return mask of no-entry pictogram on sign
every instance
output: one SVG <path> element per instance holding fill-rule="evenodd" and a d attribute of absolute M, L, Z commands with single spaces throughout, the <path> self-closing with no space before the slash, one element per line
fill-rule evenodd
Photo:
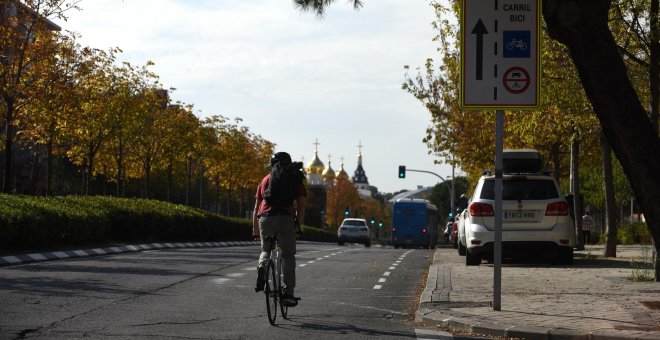
<path fill-rule="evenodd" d="M 502 79 L 505 90 L 511 93 L 515 94 L 519 94 L 525 92 L 529 88 L 530 82 L 530 76 L 528 72 L 524 68 L 520 67 L 513 67 L 505 71 Z"/>
<path fill-rule="evenodd" d="M 461 18 L 461 77 L 460 104 L 463 109 L 537 109 L 540 105 L 540 44 L 541 0 L 463 0 Z"/>

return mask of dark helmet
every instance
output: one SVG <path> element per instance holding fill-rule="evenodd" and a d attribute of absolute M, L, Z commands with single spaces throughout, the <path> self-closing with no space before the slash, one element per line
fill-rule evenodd
<path fill-rule="evenodd" d="M 282 163 L 284 165 L 290 164 L 292 162 L 291 158 L 289 154 L 285 152 L 276 152 L 271 159 L 271 166 L 273 166 L 278 163 Z"/>

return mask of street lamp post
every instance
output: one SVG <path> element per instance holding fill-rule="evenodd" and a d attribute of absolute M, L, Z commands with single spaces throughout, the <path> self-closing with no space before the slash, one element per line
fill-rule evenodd
<path fill-rule="evenodd" d="M 442 182 L 446 183 L 451 186 L 450 187 L 450 191 L 451 191 L 450 195 L 451 199 L 450 200 L 450 206 L 452 214 L 453 214 L 455 208 L 454 205 L 455 205 L 454 198 L 454 168 L 452 165 L 452 178 L 451 183 L 447 183 L 447 181 L 441 176 L 433 172 L 424 170 L 408 169 L 407 167 L 405 171 L 415 172 L 419 172 L 431 174 L 437 177 L 442 180 Z"/>

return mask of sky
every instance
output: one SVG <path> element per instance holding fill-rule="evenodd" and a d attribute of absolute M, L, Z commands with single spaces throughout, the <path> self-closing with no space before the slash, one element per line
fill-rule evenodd
<path fill-rule="evenodd" d="M 68 21 L 55 22 L 64 29 L 83 35 L 79 41 L 83 46 L 104 49 L 118 47 L 124 50 L 118 59 L 140 67 L 150 60 L 156 63 L 152 68 L 165 88 L 176 88 L 170 95 L 172 100 L 194 105 L 195 114 L 202 119 L 212 115 L 241 118 L 244 127 L 277 145 L 277 151 L 288 151 L 295 160 L 312 161 L 317 146 L 319 158 L 327 166 L 330 158 L 332 168 L 338 172 L 343 158 L 345 172 L 352 176 L 357 166 L 358 145 L 362 145 L 363 167 L 370 183 L 384 193 L 435 185 L 441 180 L 430 174 L 409 172 L 404 180 L 397 177 L 398 166 L 433 172 L 445 178 L 451 178 L 451 166 L 436 164 L 422 140 L 431 118 L 423 104 L 401 88 L 405 75 L 404 65 L 410 65 L 412 77 L 429 56 L 439 61 L 432 25 L 436 15 L 427 0 L 366 0 L 362 9 L 355 11 L 348 1 L 337 0 L 322 19 L 295 9 L 291 0 L 83 0 L 78 4 L 81 10 L 67 12 Z"/>

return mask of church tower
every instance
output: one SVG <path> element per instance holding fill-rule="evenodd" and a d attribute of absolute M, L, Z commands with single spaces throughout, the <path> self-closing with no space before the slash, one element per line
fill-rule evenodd
<path fill-rule="evenodd" d="M 344 169 L 344 165 L 343 156 L 341 159 L 341 166 L 339 171 L 336 176 L 336 180 L 345 179 L 345 180 L 349 180 L 349 177 L 347 173 Z"/>
<path fill-rule="evenodd" d="M 304 224 L 307 225 L 322 228 L 325 222 L 325 214 L 327 194 L 327 190 L 324 184 L 325 166 L 318 156 L 318 140 L 316 140 L 314 144 L 315 148 L 313 159 L 307 164 L 305 168 L 307 175 L 307 198 L 305 218 Z"/>
<path fill-rule="evenodd" d="M 323 171 L 322 175 L 325 187 L 329 190 L 330 189 L 335 186 L 334 185 L 336 175 L 334 171 L 331 166 L 330 154 L 329 156 L 328 154 L 328 167 Z"/>
<path fill-rule="evenodd" d="M 351 180 L 361 197 L 365 197 L 370 198 L 371 196 L 371 192 L 369 189 L 369 184 L 368 179 L 362 165 L 362 155 L 361 150 L 362 146 L 361 141 L 358 146 L 358 154 L 357 156 L 358 160 L 358 164 L 353 176 Z"/>
<path fill-rule="evenodd" d="M 322 174 L 325 167 L 323 163 L 318 156 L 318 144 L 319 146 L 318 140 L 314 143 L 315 147 L 314 158 L 310 161 L 306 167 L 306 171 L 308 176 L 307 180 L 309 185 L 323 185 L 323 178 Z"/>

